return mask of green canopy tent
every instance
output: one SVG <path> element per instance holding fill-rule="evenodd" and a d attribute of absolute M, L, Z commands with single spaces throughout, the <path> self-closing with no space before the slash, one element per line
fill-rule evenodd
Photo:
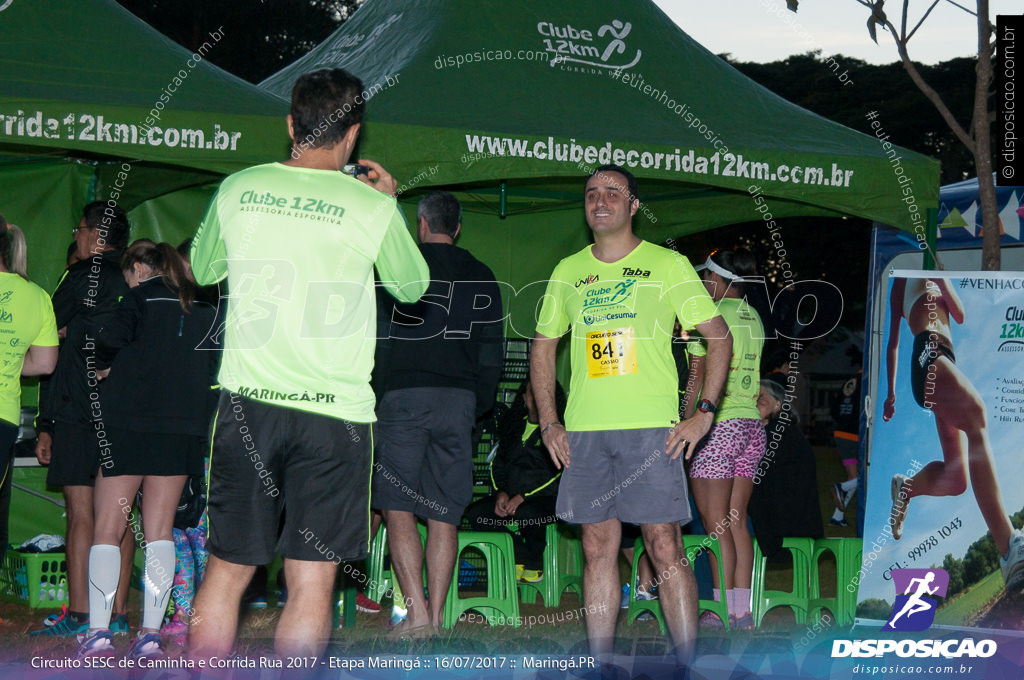
<path fill-rule="evenodd" d="M 207 57 L 215 57 L 219 31 L 213 34 L 193 53 L 177 45 L 110 0 L 15 0 L 0 3 L 0 118 L 0 213 L 24 229 L 28 240 L 30 277 L 49 291 L 55 286 L 65 265 L 65 250 L 83 205 L 89 200 L 114 198 L 132 213 L 133 235 L 176 242 L 192 234 L 216 184 L 225 173 L 283 156 L 289 148 L 284 119 L 288 103 L 208 63 Z M 60 497 L 45 489 L 45 469 L 18 466 L 13 474 L 15 489 L 12 504 L 11 539 L 17 543 L 39 532 L 62 532 Z M 35 404 L 34 385 L 23 389 L 24 403 Z"/>
<path fill-rule="evenodd" d="M 648 0 L 624 4 L 600 0 L 481 2 L 474 0 L 369 0 L 347 23 L 303 57 L 260 84 L 269 91 L 285 97 L 299 74 L 319 68 L 342 67 L 361 77 L 369 102 L 359 154 L 380 161 L 412 195 L 429 186 L 457 189 L 467 210 L 481 213 L 466 219 L 463 244 L 482 253 L 498 276 L 518 287 L 546 278 L 556 261 L 589 241 L 581 210 L 582 178 L 588 169 L 609 161 L 624 165 L 638 176 L 643 207 L 635 222 L 639 235 L 655 242 L 731 223 L 799 215 L 858 216 L 924 232 L 921 207 L 937 201 L 939 166 L 937 161 L 844 127 L 798 107 L 763 88 L 696 43 Z M 533 304 L 541 290 L 537 288 L 515 303 L 527 317 L 515 330 L 531 337 Z M 913 186 L 914 216 L 900 188 Z"/>
<path fill-rule="evenodd" d="M 223 174 L 283 156 L 289 147 L 283 119 L 288 107 L 284 101 L 212 65 L 206 59 L 214 56 L 222 32 L 240 27 L 223 27 L 206 36 L 195 54 L 177 45 L 111 0 L 13 0 L 0 9 L 0 72 L 0 213 L 27 230 L 32 278 L 45 287 L 54 286 L 64 265 L 64 251 L 84 201 L 114 197 L 127 209 L 176 190 L 218 182 Z M 196 224 L 193 205 L 185 216 L 159 210 L 139 233 L 174 240 L 191 234 Z"/>

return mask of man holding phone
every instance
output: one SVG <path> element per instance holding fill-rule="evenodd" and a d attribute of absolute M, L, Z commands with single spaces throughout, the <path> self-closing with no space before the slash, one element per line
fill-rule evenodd
<path fill-rule="evenodd" d="M 394 198 L 396 182 L 376 161 L 360 159 L 370 171 L 355 178 L 342 174 L 357 140 L 364 108 L 361 81 L 342 69 L 324 69 L 300 76 L 293 89 L 288 128 L 293 144 L 291 159 L 250 168 L 224 179 L 192 244 L 192 269 L 200 286 L 229 280 L 223 362 L 218 377 L 222 390 L 213 434 L 209 497 L 209 566 L 195 602 L 189 650 L 195 659 L 229 655 L 236 635 L 240 598 L 256 567 L 282 554 L 290 594 L 276 631 L 275 650 L 279 656 L 320 656 L 330 635 L 332 591 L 337 563 L 363 559 L 369 550 L 369 496 L 375 398 L 369 384 L 375 345 L 374 266 L 385 288 L 403 302 L 414 302 L 425 292 L 430 274 Z"/>

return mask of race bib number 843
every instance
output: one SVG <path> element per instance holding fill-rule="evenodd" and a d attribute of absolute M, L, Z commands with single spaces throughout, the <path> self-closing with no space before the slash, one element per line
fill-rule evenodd
<path fill-rule="evenodd" d="M 633 374 L 638 371 L 634 328 L 624 328 L 591 332 L 586 335 L 588 375 L 592 378 L 620 375 Z"/>

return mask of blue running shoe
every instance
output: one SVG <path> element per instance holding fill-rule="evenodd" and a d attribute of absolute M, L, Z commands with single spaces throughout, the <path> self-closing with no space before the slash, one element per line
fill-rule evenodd
<path fill-rule="evenodd" d="M 50 614 L 44 619 L 43 623 L 44 627 L 51 627 L 61 621 L 67 614 L 68 607 L 65 603 L 62 607 L 60 612 Z"/>
<path fill-rule="evenodd" d="M 143 633 L 140 631 L 137 636 L 133 639 L 126 658 L 137 660 L 144 658 L 161 657 L 165 656 L 161 636 L 157 633 Z"/>
<path fill-rule="evenodd" d="M 110 656 L 114 656 L 115 652 L 112 642 L 112 636 L 110 630 L 100 630 L 90 634 L 82 641 L 75 657 L 79 660 L 89 657 Z"/>
<path fill-rule="evenodd" d="M 65 615 L 53 624 L 38 630 L 30 632 L 30 636 L 46 636 L 69 637 L 77 637 L 81 640 L 88 634 L 89 628 L 89 623 L 88 619 L 80 623 L 75 622 L 70 616 Z"/>
<path fill-rule="evenodd" d="M 629 605 L 630 587 L 627 583 L 622 586 L 622 596 L 620 606 L 621 609 L 627 609 Z"/>

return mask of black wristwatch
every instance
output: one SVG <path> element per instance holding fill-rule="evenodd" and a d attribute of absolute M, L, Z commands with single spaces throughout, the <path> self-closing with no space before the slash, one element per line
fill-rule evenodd
<path fill-rule="evenodd" d="M 706 399 L 703 399 L 698 402 L 696 406 L 696 410 L 703 413 L 707 413 L 716 414 L 717 408 L 714 403 Z"/>

